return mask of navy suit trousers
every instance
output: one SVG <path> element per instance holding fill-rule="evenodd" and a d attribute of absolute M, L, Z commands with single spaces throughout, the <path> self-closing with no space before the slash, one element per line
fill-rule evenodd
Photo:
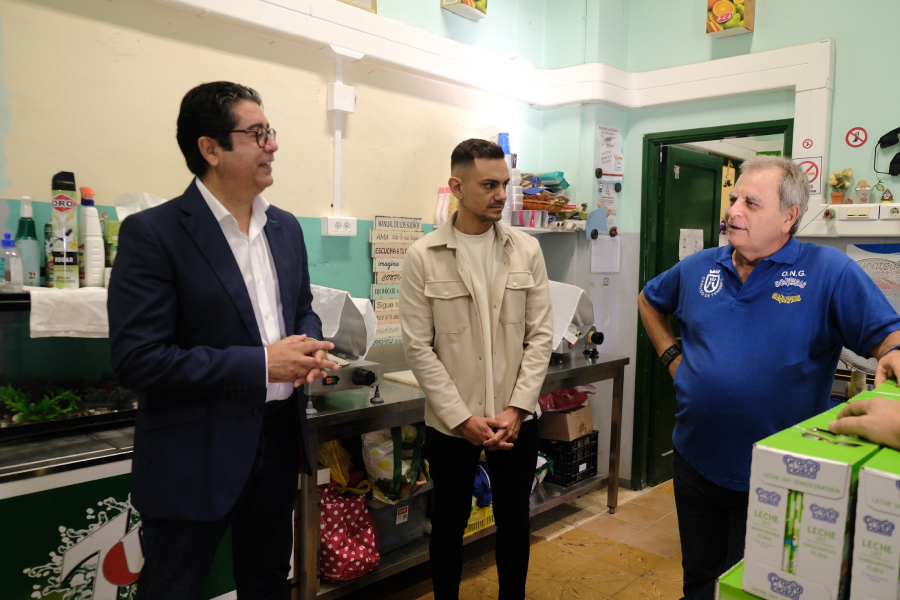
<path fill-rule="evenodd" d="M 137 600 L 198 600 L 209 573 L 216 551 L 227 528 L 232 527 L 232 550 L 236 588 L 241 600 L 286 600 L 289 596 L 288 583 L 293 537 L 292 515 L 296 500 L 299 471 L 298 441 L 295 418 L 290 405 L 294 400 L 290 399 L 267 405 L 251 473 L 236 503 L 222 519 L 209 522 L 143 518 L 141 538 L 145 561 L 137 585 Z"/>

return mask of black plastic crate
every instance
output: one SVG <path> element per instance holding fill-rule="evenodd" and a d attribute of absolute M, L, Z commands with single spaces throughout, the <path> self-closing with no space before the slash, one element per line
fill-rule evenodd
<path fill-rule="evenodd" d="M 587 435 L 569 442 L 540 439 L 540 450 L 553 461 L 553 472 L 546 475 L 545 480 L 554 483 L 568 487 L 584 479 L 597 474 L 598 462 L 598 430 L 594 431 Z"/>

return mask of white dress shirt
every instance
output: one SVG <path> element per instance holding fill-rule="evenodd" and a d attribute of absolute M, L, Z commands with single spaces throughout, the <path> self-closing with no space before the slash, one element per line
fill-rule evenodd
<path fill-rule="evenodd" d="M 270 205 L 261 194 L 253 199 L 249 232 L 249 236 L 241 232 L 237 220 L 215 197 L 199 179 L 195 179 L 198 189 L 218 222 L 235 258 L 247 288 L 263 345 L 268 346 L 286 337 L 278 279 L 273 257 L 263 229 L 267 221 L 266 211 Z M 281 400 L 290 397 L 294 390 L 293 383 L 269 383 L 268 378 L 268 355 L 264 349 L 266 370 L 264 374 L 267 388 L 266 401 Z"/>

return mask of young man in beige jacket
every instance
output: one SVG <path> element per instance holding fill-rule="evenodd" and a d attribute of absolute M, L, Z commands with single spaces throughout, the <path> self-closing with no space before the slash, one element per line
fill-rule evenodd
<path fill-rule="evenodd" d="M 535 239 L 500 222 L 509 175 L 501 147 L 490 142 L 471 138 L 458 145 L 451 155 L 450 189 L 459 200 L 459 209 L 442 227 L 413 244 L 407 252 L 401 279 L 400 314 L 406 359 L 426 395 L 426 443 L 436 495 L 429 552 L 436 600 L 458 599 L 462 565 L 462 539 L 471 510 L 471 497 L 480 451 L 485 450 L 490 469 L 496 527 L 496 555 L 501 599 L 524 599 L 529 555 L 529 501 L 538 450 L 537 400 L 551 354 L 552 324 L 548 279 L 540 246 Z"/>

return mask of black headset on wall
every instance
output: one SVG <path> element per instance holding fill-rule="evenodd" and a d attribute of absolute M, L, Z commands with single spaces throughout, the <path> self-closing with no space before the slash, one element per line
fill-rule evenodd
<path fill-rule="evenodd" d="M 883 149 L 896 145 L 900 140 L 900 128 L 896 128 L 883 135 L 875 146 L 875 153 L 873 161 L 873 165 L 876 173 L 889 174 L 892 176 L 900 175 L 900 151 L 891 160 L 888 172 L 877 171 L 877 152 L 879 147 Z"/>

